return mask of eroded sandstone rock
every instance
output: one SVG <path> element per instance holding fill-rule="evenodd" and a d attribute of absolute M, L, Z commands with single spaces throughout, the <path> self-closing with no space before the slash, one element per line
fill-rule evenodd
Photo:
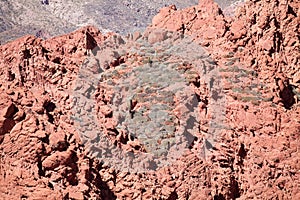
<path fill-rule="evenodd" d="M 143 33 L 136 33 L 126 39 L 114 34 L 102 35 L 96 28 L 89 27 L 70 34 L 49 39 L 44 41 L 33 36 L 27 36 L 0 47 L 1 132 L 0 137 L 0 195 L 5 199 L 18 199 L 22 198 L 35 199 L 115 199 L 119 198 L 136 199 L 233 199 L 237 198 L 286 199 L 299 197 L 299 134 L 300 130 L 298 93 L 299 85 L 298 33 L 299 7 L 297 1 L 262 1 L 247 1 L 243 6 L 237 9 L 235 18 L 225 17 L 215 3 L 208 1 L 201 1 L 198 6 L 181 10 L 171 7 L 164 8 L 153 20 L 152 27 Z M 116 141 L 125 150 L 143 152 L 142 145 L 134 138 L 130 138 L 128 132 L 120 130 L 119 135 L 113 130 L 120 123 L 114 114 L 125 109 L 129 118 L 142 121 L 146 115 L 139 116 L 143 107 L 148 108 L 144 101 L 151 99 L 166 101 L 176 104 L 175 117 L 184 114 L 189 104 L 181 105 L 184 95 L 171 99 L 167 98 L 168 94 L 157 90 L 147 93 L 156 95 L 142 96 L 142 91 L 129 102 L 113 103 L 114 95 L 120 94 L 122 90 L 117 87 L 126 84 L 126 75 L 131 74 L 135 81 L 139 70 L 149 69 L 149 76 L 156 73 L 155 63 L 152 56 L 158 56 L 164 53 L 152 48 L 162 42 L 166 43 L 166 49 L 178 47 L 177 52 L 180 56 L 189 58 L 195 55 L 199 62 L 182 62 L 175 59 L 173 64 L 180 63 L 176 68 L 187 82 L 189 87 L 196 97 L 200 129 L 191 131 L 196 139 L 192 141 L 188 150 L 172 164 L 144 173 L 132 173 L 128 171 L 116 170 L 112 165 L 108 165 L 88 156 L 87 149 L 83 144 L 88 139 L 97 140 L 99 136 L 94 130 L 94 123 L 84 127 L 88 134 L 86 140 L 79 134 L 73 123 L 83 121 L 90 117 L 75 119 L 73 92 L 76 88 L 82 90 L 86 97 L 92 98 L 95 90 L 99 95 L 94 99 L 98 107 L 99 123 L 104 129 L 103 133 L 111 136 L 110 141 Z M 207 46 L 206 50 L 213 59 L 206 57 L 201 57 L 199 51 L 181 51 L 176 42 L 180 38 L 185 38 L 187 34 L 195 38 L 195 43 Z M 87 65 L 85 35 L 87 30 L 100 47 L 87 59 L 92 65 Z M 203 71 L 209 70 L 211 66 L 217 66 L 220 74 L 220 79 L 204 80 L 202 75 L 195 69 L 196 65 Z M 94 105 L 87 101 L 79 102 L 79 111 L 91 111 Z M 87 78 L 82 84 L 78 84 L 78 74 L 85 67 L 91 67 L 90 71 L 85 69 Z M 225 124 L 211 124 L 212 119 L 219 114 L 220 110 Z M 104 46 L 108 48 L 103 52 L 104 62 L 97 62 L 97 52 Z M 215 129 L 220 130 L 213 144 L 208 136 Z M 99 73 L 105 74 L 100 85 L 90 85 L 91 81 L 100 80 Z M 122 47 L 127 45 L 135 49 L 131 52 L 118 51 Z M 223 84 L 222 91 L 209 90 L 216 84 Z M 225 105 L 218 102 L 221 92 L 226 95 Z M 160 77 L 165 78 L 172 75 L 171 71 L 167 71 L 163 76 L 157 76 L 156 83 Z M 161 38 L 155 36 L 157 26 L 163 34 Z M 150 38 L 154 45 L 147 46 L 145 42 Z M 163 109 L 159 106 L 160 116 L 166 116 Z M 101 147 L 95 146 L 94 152 L 103 151 Z M 164 127 L 177 123 L 176 119 Z M 147 116 L 152 117 L 158 116 L 150 112 Z M 146 91 L 154 88 L 141 87 Z M 165 142 L 156 140 L 156 144 Z M 146 83 L 156 84 L 150 80 Z M 151 162 L 144 162 L 150 166 Z"/>

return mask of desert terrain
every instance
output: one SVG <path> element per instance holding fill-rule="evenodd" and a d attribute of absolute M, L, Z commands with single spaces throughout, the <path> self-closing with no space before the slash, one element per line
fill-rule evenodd
<path fill-rule="evenodd" d="M 116 1 L 114 9 L 108 1 L 57 1 L 44 2 L 25 1 L 11 2 L 1 0 L 0 58 L 0 199 L 159 199 L 174 200 L 189 199 L 193 200 L 208 199 L 300 199 L 300 61 L 299 46 L 300 2 L 296 0 L 270 0 L 222 1 L 205 0 L 180 2 L 172 1 Z"/>

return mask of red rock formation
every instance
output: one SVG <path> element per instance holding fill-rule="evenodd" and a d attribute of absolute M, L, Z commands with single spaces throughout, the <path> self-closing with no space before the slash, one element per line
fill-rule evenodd
<path fill-rule="evenodd" d="M 215 60 L 222 80 L 214 80 L 223 83 L 223 92 L 226 96 L 226 104 L 224 112 L 224 122 L 214 144 L 207 139 L 209 123 L 218 112 L 212 109 L 213 100 L 218 98 L 218 93 L 209 93 L 208 85 L 215 83 L 204 80 L 193 71 L 192 63 L 182 63 L 178 68 L 187 72 L 185 78 L 194 84 L 191 88 L 201 101 L 198 105 L 199 114 L 201 118 L 199 132 L 195 134 L 195 139 L 187 152 L 175 162 L 154 172 L 134 173 L 118 171 L 88 156 L 77 129 L 69 116 L 75 116 L 71 109 L 74 104 L 72 96 L 80 66 L 84 66 L 86 49 L 91 49 L 84 38 L 87 30 L 90 34 L 93 46 L 97 42 L 100 47 L 105 47 L 100 65 L 104 68 L 100 69 L 97 62 L 91 59 L 94 75 L 101 70 L 112 70 L 122 64 L 129 65 L 129 70 L 148 62 L 151 67 L 152 59 L 125 51 L 124 55 L 117 51 L 124 43 L 121 37 L 113 34 L 104 36 L 93 27 L 84 28 L 69 34 L 45 40 L 31 36 L 26 36 L 0 47 L 0 196 L 4 199 L 123 199 L 233 199 L 237 198 L 248 199 L 296 199 L 300 199 L 299 176 L 299 136 L 300 130 L 299 83 L 299 2 L 294 0 L 285 1 L 281 0 L 271 1 L 266 0 L 246 2 L 243 7 L 238 8 L 234 18 L 225 17 L 216 4 L 209 0 L 199 1 L 199 5 L 179 11 L 174 6 L 163 8 L 157 16 L 153 18 L 152 26 L 142 34 L 138 33 L 129 36 L 132 46 L 138 49 L 142 47 L 133 42 L 145 40 L 154 45 L 171 38 L 168 31 L 162 31 L 161 27 L 178 33 L 178 38 L 189 34 L 195 38 L 195 43 L 201 43 Z M 113 93 L 108 89 L 101 91 L 101 86 L 97 92 L 102 95 L 98 99 L 100 123 L 109 134 L 109 127 L 115 128 L 113 121 L 109 121 L 113 109 L 104 103 Z M 123 145 L 130 150 L 140 144 L 127 142 Z M 126 70 L 119 70 L 118 81 L 126 75 Z M 138 102 L 130 111 L 138 110 L 142 104 Z M 121 141 L 122 137 L 111 137 L 117 141 Z M 180 107 L 174 111 L 181 113 Z M 215 61 L 207 60 L 211 64 Z"/>
<path fill-rule="evenodd" d="M 299 162 L 298 155 L 300 126 L 299 115 L 299 103 L 295 104 L 299 98 L 299 84 L 295 82 L 299 69 L 299 16 L 299 1 L 281 1 L 249 1 L 237 9 L 235 18 L 224 17 L 221 12 L 213 12 L 214 4 L 207 1 L 204 7 L 195 7 L 180 11 L 162 9 L 153 22 L 152 27 L 164 28 L 174 30 L 173 21 L 183 23 L 182 27 L 187 27 L 184 33 L 193 36 L 203 44 L 216 60 L 224 77 L 224 89 L 228 95 L 227 110 L 227 124 L 231 129 L 221 134 L 216 157 L 213 159 L 212 166 L 219 164 L 218 171 L 212 172 L 212 176 L 217 176 L 219 180 L 213 182 L 218 192 L 215 197 L 228 199 L 237 197 L 248 198 L 299 198 L 299 184 L 294 182 L 299 176 L 299 168 L 293 164 Z M 182 16 L 193 11 L 210 8 L 210 12 L 203 14 L 199 12 L 189 19 Z M 214 27 L 224 27 L 211 32 L 212 28 L 206 29 L 204 23 Z M 205 30 L 208 35 L 212 36 L 213 40 L 205 36 Z M 221 180 L 217 174 L 223 174 Z M 198 22 L 202 26 L 195 26 Z M 291 169 L 293 175 L 288 173 Z M 282 175 L 286 173 L 290 175 Z"/>
<path fill-rule="evenodd" d="M 176 7 L 174 6 L 167 7 L 160 10 L 159 14 L 154 17 L 152 21 L 152 27 L 165 28 L 174 31 L 180 31 L 187 34 L 192 35 L 197 38 L 201 38 L 201 40 L 214 40 L 224 35 L 226 26 L 225 25 L 225 21 L 221 10 L 216 3 L 211 0 L 207 0 L 203 1 L 201 0 L 197 6 L 192 7 L 181 10 L 176 10 Z M 206 45 L 205 41 L 202 45 Z"/>
<path fill-rule="evenodd" d="M 85 46 L 84 35 L 87 29 L 100 44 L 105 38 L 94 27 L 88 27 L 70 34 L 61 36 L 44 41 L 33 36 L 25 36 L 11 43 L 1 46 L 0 56 L 1 60 L 1 117 L 1 141 L 0 188 L 1 198 L 10 199 L 28 198 L 33 199 L 61 199 L 66 198 L 83 199 L 83 195 L 89 194 L 90 198 L 100 198 L 100 187 L 89 178 L 92 172 L 88 166 L 92 165 L 92 161 L 85 157 L 80 146 L 80 140 L 69 119 L 71 99 L 67 91 L 72 89 L 72 81 L 85 57 Z"/>

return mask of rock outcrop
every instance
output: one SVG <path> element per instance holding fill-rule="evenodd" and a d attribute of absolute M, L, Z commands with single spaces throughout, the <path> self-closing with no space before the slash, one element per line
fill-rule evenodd
<path fill-rule="evenodd" d="M 17 199 L 21 198 L 38 199 L 61 199 L 66 198 L 83 199 L 84 194 L 88 194 L 92 198 L 99 198 L 100 191 L 99 180 L 94 183 L 90 178 L 92 174 L 89 167 L 93 162 L 84 155 L 80 143 L 80 139 L 76 133 L 69 118 L 71 114 L 71 101 L 68 89 L 72 88 L 72 82 L 86 54 L 85 33 L 89 32 L 100 44 L 105 38 L 100 32 L 92 27 L 87 27 L 76 32 L 44 41 L 33 36 L 26 36 L 1 47 L 1 138 L 0 142 L 1 154 L 1 184 L 0 191 L 2 199 Z"/>
<path fill-rule="evenodd" d="M 83 28 L 69 34 L 44 40 L 33 36 L 25 36 L 10 43 L 0 46 L 0 195 L 4 199 L 202 199 L 300 199 L 299 149 L 300 117 L 299 40 L 299 1 L 246 1 L 241 7 L 237 7 L 235 17 L 227 16 L 212 0 L 199 1 L 199 5 L 178 11 L 175 6 L 163 8 L 144 32 L 136 32 L 124 37 L 114 33 L 102 34 L 94 27 Z M 131 160 L 131 155 L 140 155 Z"/>
<path fill-rule="evenodd" d="M 218 156 L 213 159 L 212 165 L 219 163 L 220 170 L 216 173 L 227 174 L 214 183 L 216 188 L 225 188 L 227 182 L 230 192 L 221 192 L 214 197 L 219 198 L 260 198 L 264 199 L 275 198 L 299 198 L 299 184 L 289 180 L 296 180 L 299 175 L 296 171 L 300 169 L 291 163 L 298 163 L 299 133 L 299 91 L 298 74 L 300 70 L 299 57 L 299 1 L 278 1 L 246 1 L 241 7 L 237 7 L 233 18 L 224 15 L 212 1 L 205 1 L 205 6 L 188 8 L 184 10 L 176 10 L 171 7 L 162 9 L 152 22 L 152 27 L 156 27 L 181 31 L 193 37 L 207 48 L 220 67 L 223 78 L 224 90 L 227 95 L 226 122 L 230 129 L 224 132 L 219 138 Z M 193 28 L 198 22 L 204 26 L 209 23 L 210 27 L 220 27 L 209 33 L 209 38 L 203 33 L 197 34 L 201 28 Z M 290 169 L 295 175 L 282 176 L 282 172 L 289 173 Z M 195 13 L 191 19 L 186 18 L 187 13 Z M 287 168 L 283 167 L 287 162 L 291 162 Z M 179 30 L 179 25 L 188 28 Z M 209 10 L 205 13 L 201 12 L 204 8 Z M 283 151 L 284 145 L 290 146 Z M 266 177 L 270 177 L 269 181 L 264 181 Z M 284 183 L 284 187 L 280 184 Z"/>

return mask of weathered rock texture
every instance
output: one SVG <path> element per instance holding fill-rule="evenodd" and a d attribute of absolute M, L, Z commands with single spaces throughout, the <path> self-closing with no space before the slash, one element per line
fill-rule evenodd
<path fill-rule="evenodd" d="M 148 29 L 142 34 L 138 33 L 130 34 L 125 38 L 115 36 L 105 41 L 97 51 L 84 64 L 79 73 L 75 86 L 74 97 L 76 97 L 74 118 L 79 132 L 82 136 L 86 147 L 92 150 L 93 154 L 115 166 L 121 171 L 127 170 L 140 172 L 146 170 L 155 170 L 174 162 L 192 145 L 193 141 L 204 139 L 199 130 L 206 130 L 209 134 L 206 139 L 213 143 L 218 130 L 211 130 L 209 123 L 221 123 L 224 116 L 225 99 L 222 93 L 219 74 L 216 64 L 199 44 L 194 43 L 191 37 L 185 36 L 181 33 L 157 29 Z M 217 94 L 210 104 L 210 109 L 206 110 L 205 103 L 209 95 L 213 95 Z M 117 146 L 128 152 L 134 152 L 137 154 L 125 155 L 117 150 Z M 107 146 L 103 136 L 109 137 L 113 144 Z M 132 156 L 132 160 L 124 161 L 124 157 Z M 199 154 L 204 153 L 199 148 Z M 199 108 L 202 115 L 200 117 Z"/>
<path fill-rule="evenodd" d="M 0 153 L 0 196 L 4 199 L 157 199 L 291 199 L 300 199 L 299 137 L 300 131 L 299 83 L 299 1 L 267 0 L 245 2 L 244 6 L 237 8 L 235 17 L 224 16 L 222 10 L 211 1 L 199 1 L 199 5 L 179 11 L 173 6 L 162 9 L 145 32 L 131 34 L 126 39 L 112 33 L 103 36 L 96 28 L 88 27 L 69 34 L 45 40 L 31 36 L 26 36 L 8 44 L 0 46 Z M 127 79 L 120 75 L 133 71 L 132 76 L 136 76 L 138 69 L 152 72 L 150 66 L 153 61 L 147 53 L 153 53 L 152 49 L 155 45 L 168 39 L 167 34 L 178 36 L 184 38 L 188 36 L 194 38 L 194 43 L 203 45 L 213 59 L 208 63 L 219 69 L 220 80 L 205 80 L 196 69 L 196 64 L 169 59 L 178 64 L 191 88 L 196 97 L 199 120 L 199 132 L 191 132 L 194 138 L 187 151 L 169 166 L 163 166 L 154 171 L 135 173 L 123 171 L 89 156 L 90 150 L 77 127 L 75 103 L 73 99 L 81 72 L 86 62 L 90 62 L 95 75 L 100 73 L 105 75 L 94 88 L 98 123 L 111 142 L 115 142 L 125 150 L 147 151 L 147 145 L 143 147 L 125 131 L 118 135 L 114 130 L 115 126 L 112 113 L 117 113 L 125 107 L 129 108 L 128 117 L 136 118 L 143 107 L 148 108 L 142 101 L 150 98 L 137 95 L 138 100 L 132 98 L 128 105 L 120 99 L 119 103 L 111 102 L 112 94 L 119 94 Z M 220 131 L 212 144 L 209 139 L 210 129 L 209 123 L 218 114 L 212 109 L 215 101 L 221 94 L 225 94 L 224 119 L 218 127 Z M 211 86 L 216 81 L 222 83 L 223 90 L 219 93 L 214 93 Z M 136 49 L 134 54 L 126 47 L 130 45 Z M 199 56 L 199 61 L 207 62 L 204 57 Z M 188 55 L 198 55 L 198 51 Z M 144 40 L 152 45 L 145 45 Z M 169 70 L 170 77 L 174 78 Z"/>
<path fill-rule="evenodd" d="M 140 0 L 117 0 L 113 1 L 107 0 L 54 0 L 48 1 L 48 4 L 42 3 L 44 1 L 34 0 L 28 0 L 8 1 L 4 0 L 0 2 L 0 43 L 4 43 L 11 40 L 21 37 L 27 34 L 38 35 L 42 31 L 48 33 L 43 36 L 54 36 L 67 33 L 84 26 L 91 25 L 96 27 L 102 31 L 109 30 L 123 34 L 132 32 L 138 30 L 143 30 L 150 23 L 153 16 L 157 14 L 158 9 L 164 6 L 175 4 L 180 8 L 191 6 L 196 4 L 198 0 L 188 0 L 184 1 L 174 0 L 158 0 L 154 1 Z"/>
<path fill-rule="evenodd" d="M 235 197 L 268 199 L 273 198 L 299 198 L 299 182 L 295 181 L 299 175 L 299 169 L 294 163 L 299 163 L 299 102 L 299 51 L 299 1 L 248 1 L 241 7 L 237 7 L 235 18 L 229 18 L 223 15 L 217 5 L 208 0 L 207 2 L 199 1 L 199 6 L 177 11 L 174 7 L 165 8 L 152 20 L 152 26 L 156 27 L 182 31 L 193 36 L 202 43 L 217 61 L 224 76 L 224 90 L 228 95 L 226 117 L 227 122 L 231 130 L 227 130 L 219 139 L 218 155 L 213 160 L 212 165 L 219 164 L 219 173 L 223 174 L 221 180 L 215 182 L 216 186 L 221 191 L 226 188 L 226 183 L 232 187 L 226 192 L 221 192 L 217 197 L 226 199 Z M 211 26 L 208 32 L 197 33 L 208 24 Z M 284 176 L 283 173 L 291 173 L 295 175 Z M 280 186 L 282 179 L 285 183 L 284 187 Z M 287 167 L 286 162 L 292 163 Z"/>
<path fill-rule="evenodd" d="M 2 199 L 18 199 L 22 198 L 37 199 L 60 199 L 67 198 L 82 199 L 84 194 L 97 199 L 100 194 L 100 188 L 102 184 L 98 170 L 94 176 L 90 167 L 93 161 L 84 156 L 80 141 L 69 118 L 72 100 L 68 92 L 86 53 L 85 40 L 85 34 L 87 30 L 99 43 L 105 39 L 98 30 L 91 28 L 86 28 L 70 34 L 44 41 L 33 36 L 26 36 L 6 45 L 1 47 L 1 148 L 1 181 L 0 191 Z"/>

